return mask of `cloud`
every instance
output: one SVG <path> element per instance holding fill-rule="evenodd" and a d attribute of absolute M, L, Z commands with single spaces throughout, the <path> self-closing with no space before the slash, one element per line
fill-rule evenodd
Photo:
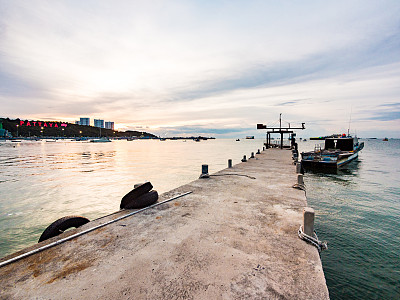
<path fill-rule="evenodd" d="M 400 109 L 396 111 L 392 111 L 378 112 L 376 113 L 372 116 L 367 119 L 371 120 L 388 121 L 400 120 Z"/>
<path fill-rule="evenodd" d="M 119 1 L 118 5 L 105 1 L 38 1 L 34 4 L 16 0 L 11 2 L 0 0 L 0 98 L 3 113 L 11 117 L 50 117 L 71 120 L 83 115 L 102 117 L 128 126 L 173 127 L 213 126 L 224 133 L 225 127 L 250 130 L 258 122 L 276 119 L 281 111 L 290 122 L 307 120 L 312 124 L 320 124 L 322 130 L 329 131 L 347 121 L 352 105 L 354 114 L 364 127 L 363 120 L 381 121 L 385 118 L 395 118 L 396 114 L 376 115 L 382 108 L 376 108 L 383 102 L 389 104 L 398 101 L 399 87 L 400 40 L 399 27 L 400 4 L 396 1 L 336 1 L 332 3 L 293 3 L 289 5 L 267 1 L 255 2 L 236 1 L 231 3 L 190 1 Z"/>

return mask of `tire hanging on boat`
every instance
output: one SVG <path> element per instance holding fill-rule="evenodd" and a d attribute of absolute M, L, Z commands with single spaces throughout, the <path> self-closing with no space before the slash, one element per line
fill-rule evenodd
<path fill-rule="evenodd" d="M 151 183 L 150 182 L 146 182 L 136 187 L 123 197 L 120 204 L 120 209 L 127 208 L 129 208 L 126 206 L 136 199 L 147 193 L 151 191 L 153 187 Z"/>
<path fill-rule="evenodd" d="M 128 209 L 138 209 L 146 207 L 155 203 L 158 199 L 158 195 L 157 191 L 153 190 L 140 196 L 141 197 L 133 198 L 130 202 L 126 202 L 123 208 Z"/>
<path fill-rule="evenodd" d="M 67 216 L 57 220 L 48 226 L 44 231 L 40 237 L 38 241 L 38 242 L 42 242 L 43 241 L 61 234 L 62 233 L 68 229 L 73 228 L 77 228 L 89 222 L 90 222 L 90 220 L 84 217 L 78 216 Z"/>

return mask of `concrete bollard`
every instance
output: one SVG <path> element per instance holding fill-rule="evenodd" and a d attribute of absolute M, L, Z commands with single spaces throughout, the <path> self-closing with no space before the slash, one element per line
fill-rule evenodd
<path fill-rule="evenodd" d="M 313 236 L 314 230 L 314 218 L 315 214 L 314 209 L 313 209 L 309 207 L 305 207 L 303 210 L 303 229 L 304 233 L 310 236 Z"/>
<path fill-rule="evenodd" d="M 256 154 L 260 154 L 261 153 L 260 150 L 259 148 Z"/>
<path fill-rule="evenodd" d="M 265 147 L 263 145 L 263 151 L 265 151 Z"/>
<path fill-rule="evenodd" d="M 244 155 L 242 160 L 240 161 L 244 162 L 247 162 L 246 155 Z"/>
<path fill-rule="evenodd" d="M 251 152 L 251 154 L 250 158 L 254 158 L 254 152 Z"/>
<path fill-rule="evenodd" d="M 208 169 L 208 165 L 204 164 L 202 166 L 202 173 L 199 178 L 209 178 Z"/>
<path fill-rule="evenodd" d="M 232 159 L 228 159 L 228 168 L 232 168 Z"/>
<path fill-rule="evenodd" d="M 297 174 L 297 183 L 300 185 L 304 185 L 303 175 L 301 174 Z"/>
<path fill-rule="evenodd" d="M 301 163 L 297 162 L 296 165 L 296 172 L 297 174 L 301 174 L 302 173 L 301 170 Z"/>

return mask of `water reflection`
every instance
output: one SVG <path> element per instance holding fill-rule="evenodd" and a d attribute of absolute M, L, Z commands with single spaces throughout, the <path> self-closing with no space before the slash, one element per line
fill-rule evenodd
<path fill-rule="evenodd" d="M 357 181 L 353 180 L 359 176 L 359 169 L 362 164 L 359 160 L 354 160 L 342 168 L 338 169 L 327 169 L 323 170 L 319 169 L 305 169 L 306 173 L 306 176 L 322 179 L 326 179 L 333 183 L 336 183 L 344 186 L 356 184 Z"/>

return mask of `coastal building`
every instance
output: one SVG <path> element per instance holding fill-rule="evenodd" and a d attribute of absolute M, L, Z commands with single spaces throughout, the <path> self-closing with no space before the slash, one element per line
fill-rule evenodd
<path fill-rule="evenodd" d="M 104 120 L 98 119 L 94 119 L 94 127 L 104 128 Z"/>
<path fill-rule="evenodd" d="M 83 125 L 90 126 L 90 118 L 80 118 L 79 125 Z"/>
<path fill-rule="evenodd" d="M 80 125 L 80 121 L 75 121 L 74 124 L 76 125 Z"/>
<path fill-rule="evenodd" d="M 0 122 L 0 138 L 8 138 L 6 137 L 10 138 L 12 137 L 11 133 L 8 130 L 4 129 L 3 130 L 3 125 L 1 121 Z"/>
<path fill-rule="evenodd" d="M 105 123 L 105 127 L 106 129 L 110 129 L 114 130 L 114 122 L 108 121 L 106 122 Z"/>

